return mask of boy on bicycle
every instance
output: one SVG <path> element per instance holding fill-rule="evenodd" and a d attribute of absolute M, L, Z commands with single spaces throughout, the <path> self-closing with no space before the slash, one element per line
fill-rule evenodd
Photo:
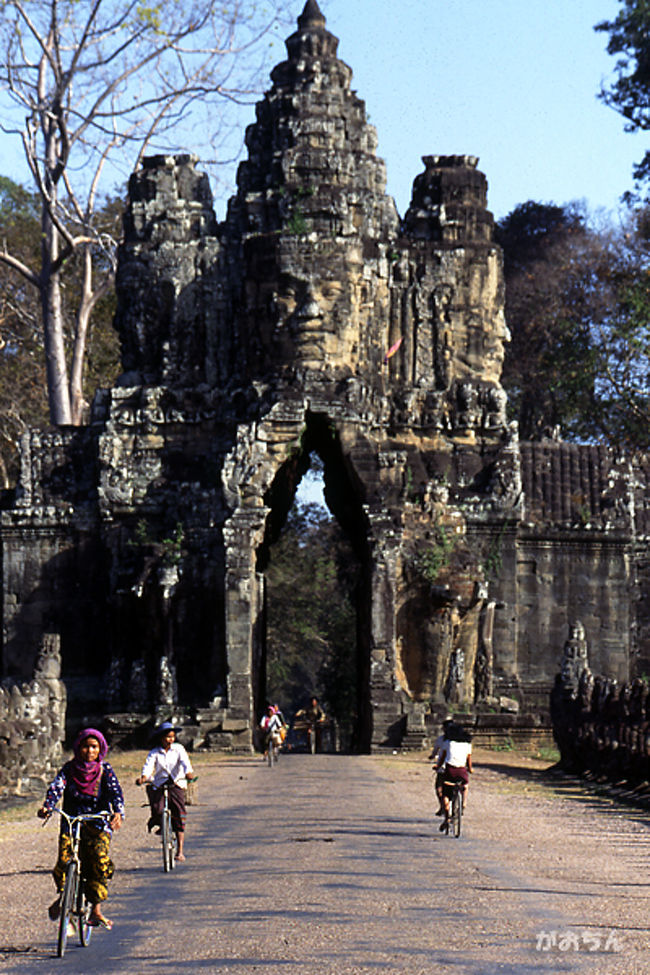
<path fill-rule="evenodd" d="M 164 801 L 163 785 L 169 783 L 169 804 L 172 820 L 172 829 L 176 835 L 177 845 L 176 860 L 180 862 L 185 861 L 184 847 L 186 812 L 186 791 L 188 779 L 192 780 L 194 774 L 191 762 L 184 746 L 177 742 L 175 728 L 170 721 L 165 721 L 154 732 L 153 740 L 155 744 L 146 757 L 141 774 L 136 780 L 137 785 L 146 784 L 151 810 L 151 814 L 148 824 L 149 831 L 155 827 L 160 828 Z"/>
<path fill-rule="evenodd" d="M 80 858 L 86 896 L 92 907 L 88 922 L 92 926 L 102 926 L 110 930 L 113 923 L 102 914 L 101 905 L 108 897 L 107 884 L 114 872 L 114 866 L 109 856 L 109 848 L 112 831 L 120 828 L 124 815 L 124 800 L 121 787 L 113 769 L 105 759 L 108 752 L 108 745 L 103 735 L 94 728 L 85 728 L 78 735 L 73 746 L 74 758 L 63 765 L 50 785 L 43 804 L 37 812 L 39 818 L 47 820 L 61 798 L 63 811 L 72 816 L 97 813 L 103 811 L 112 812 L 111 819 L 102 826 L 93 822 L 84 823 L 81 834 Z M 47 908 L 50 919 L 57 920 L 60 913 L 60 898 L 65 882 L 66 868 L 71 859 L 71 847 L 68 823 L 62 817 L 59 837 L 58 860 L 52 872 L 58 892 L 57 899 Z"/>

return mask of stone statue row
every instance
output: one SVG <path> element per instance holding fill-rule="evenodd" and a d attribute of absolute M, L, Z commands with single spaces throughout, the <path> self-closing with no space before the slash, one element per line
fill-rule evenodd
<path fill-rule="evenodd" d="M 571 624 L 569 638 L 564 647 L 560 672 L 557 676 L 551 698 L 551 712 L 554 735 L 561 757 L 561 765 L 567 771 L 634 788 L 650 786 L 650 685 L 640 677 L 626 683 L 619 683 L 615 678 L 593 675 L 589 667 L 584 629 L 580 622 Z"/>
<path fill-rule="evenodd" d="M 43 787 L 60 763 L 65 727 L 66 703 L 66 688 L 60 677 L 61 663 L 58 634 L 43 634 L 32 682 L 19 683 L 6 678 L 0 686 L 0 795 L 28 794 Z"/>

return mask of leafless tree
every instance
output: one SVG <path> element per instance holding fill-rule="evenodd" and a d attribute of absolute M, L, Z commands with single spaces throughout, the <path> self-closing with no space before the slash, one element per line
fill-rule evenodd
<path fill-rule="evenodd" d="M 0 84 L 14 109 L 13 122 L 5 120 L 1 131 L 21 140 L 28 168 L 41 200 L 41 247 L 39 261 L 31 266 L 13 253 L 7 240 L 0 247 L 0 261 L 20 274 L 39 294 L 46 362 L 50 419 L 55 425 L 80 424 L 83 414 L 83 367 L 90 317 L 93 307 L 112 285 L 116 250 L 116 239 L 100 229 L 95 218 L 99 194 L 116 158 L 132 172 L 144 153 L 174 150 L 173 135 L 201 109 L 217 130 L 225 105 L 239 102 L 251 92 L 257 78 L 253 56 L 261 51 L 260 42 L 284 16 L 284 0 L 232 0 L 228 2 L 165 0 L 2 0 L 0 7 Z M 63 306 L 65 267 L 73 255 L 82 265 L 81 287 L 75 304 L 74 321 L 67 324 Z"/>

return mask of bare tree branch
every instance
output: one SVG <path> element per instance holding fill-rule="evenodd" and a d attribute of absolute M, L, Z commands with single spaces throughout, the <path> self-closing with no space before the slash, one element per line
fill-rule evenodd
<path fill-rule="evenodd" d="M 78 422 L 81 412 L 83 371 L 90 313 L 113 280 L 117 240 L 98 230 L 95 210 L 109 162 L 120 159 L 129 165 L 124 149 L 133 153 L 130 167 L 189 117 L 199 104 L 227 106 L 256 85 L 246 59 L 276 23 L 284 21 L 285 0 L 238 0 L 222 5 L 206 0 L 184 4 L 171 0 L 153 0 L 148 6 L 135 0 L 5 0 L 0 6 L 0 85 L 13 107 L 0 124 L 3 133 L 20 137 L 27 165 L 41 202 L 41 266 L 31 267 L 4 248 L 0 260 L 39 290 L 48 373 L 51 418 L 54 423 Z M 82 285 L 77 304 L 73 344 L 67 348 L 61 295 L 68 261 L 77 253 L 83 266 Z"/>

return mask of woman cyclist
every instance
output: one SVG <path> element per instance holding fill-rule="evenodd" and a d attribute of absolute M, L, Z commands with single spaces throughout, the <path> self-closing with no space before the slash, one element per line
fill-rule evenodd
<path fill-rule="evenodd" d="M 102 926 L 110 931 L 113 922 L 104 916 L 101 907 L 108 895 L 107 884 L 115 870 L 109 855 L 109 848 L 112 831 L 120 828 L 124 815 L 124 798 L 119 782 L 110 764 L 105 761 L 108 750 L 107 742 L 101 732 L 92 728 L 84 728 L 78 735 L 73 746 L 74 758 L 64 764 L 48 788 L 44 803 L 37 811 L 38 818 L 48 819 L 61 797 L 63 811 L 72 816 L 112 811 L 111 819 L 102 826 L 91 821 L 82 826 L 80 853 L 86 896 L 92 907 L 88 923 L 92 926 Z M 71 846 L 68 823 L 61 817 L 58 858 L 52 872 L 58 892 L 56 900 L 48 907 L 49 919 L 57 920 L 60 913 L 60 898 L 65 882 L 66 868 L 71 858 Z"/>

